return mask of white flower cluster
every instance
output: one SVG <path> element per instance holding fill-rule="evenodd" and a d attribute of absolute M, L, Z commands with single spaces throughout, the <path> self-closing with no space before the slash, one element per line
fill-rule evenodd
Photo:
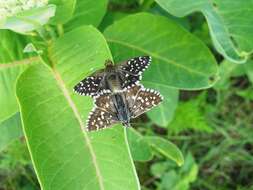
<path fill-rule="evenodd" d="M 17 14 L 20 12 L 34 8 L 41 7 L 42 7 L 48 4 L 48 0 L 0 0 L 0 20 L 4 19 L 7 17 L 9 17 Z"/>

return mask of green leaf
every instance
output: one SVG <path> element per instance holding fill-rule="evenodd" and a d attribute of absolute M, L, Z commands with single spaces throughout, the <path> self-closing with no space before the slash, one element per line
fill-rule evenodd
<path fill-rule="evenodd" d="M 138 161 L 147 161 L 152 159 L 153 155 L 150 147 L 148 143 L 144 140 L 143 136 L 133 129 L 129 129 L 128 131 L 127 129 L 127 135 L 129 143 L 129 145 L 133 159 L 133 160 Z"/>
<path fill-rule="evenodd" d="M 103 19 L 99 26 L 98 27 L 100 31 L 104 31 L 108 26 L 112 24 L 116 21 L 123 18 L 124 17 L 129 15 L 128 13 L 124 12 L 120 12 L 112 11 L 108 10 L 103 18 Z"/>
<path fill-rule="evenodd" d="M 16 99 L 15 91 L 15 87 L 17 79 L 23 71 L 27 68 L 29 63 L 31 63 L 27 60 L 22 62 L 18 62 L 18 64 L 14 66 L 15 63 L 9 65 L 5 64 L 0 64 L 0 105 L 1 109 L 0 116 L 0 123 L 12 115 L 18 112 L 18 105 Z M 26 61 L 27 61 L 27 65 L 26 62 Z"/>
<path fill-rule="evenodd" d="M 180 168 L 180 171 L 181 175 L 185 175 L 184 176 L 183 182 L 184 181 L 188 182 L 186 183 L 193 182 L 197 179 L 198 170 L 198 166 L 194 158 L 191 153 L 188 153 L 186 156 L 185 160 L 185 164 Z"/>
<path fill-rule="evenodd" d="M 233 77 L 233 73 L 238 70 L 238 69 L 243 67 L 243 65 L 234 64 L 226 60 L 223 60 L 219 66 L 219 72 L 220 78 L 215 85 L 214 88 L 220 90 L 224 90 L 228 89 L 230 85 L 230 81 L 229 80 L 232 75 Z"/>
<path fill-rule="evenodd" d="M 74 13 L 72 17 L 64 26 L 65 27 L 67 31 L 71 30 L 82 25 L 89 25 L 98 26 L 102 19 L 105 14 L 107 7 L 107 0 L 95 0 L 97 1 L 91 0 L 76 0 L 76 4 Z"/>
<path fill-rule="evenodd" d="M 0 33 L 0 63 L 0 109 L 1 107 L 0 116 L 0 123 L 8 118 L 18 112 L 18 105 L 16 99 L 15 91 L 16 81 L 20 74 L 32 63 L 31 60 L 36 60 L 37 57 L 29 58 L 23 54 L 23 49 L 26 43 L 26 39 L 21 36 L 10 31 L 5 30 L 1 30 Z"/>
<path fill-rule="evenodd" d="M 185 102 L 181 102 L 178 106 L 176 110 L 175 115 L 172 121 L 168 126 L 168 129 L 170 133 L 179 133 L 185 130 L 192 129 L 200 131 L 208 132 L 212 132 L 212 128 L 208 125 L 207 120 L 206 122 L 205 111 L 201 106 L 201 104 L 204 100 L 205 94 L 202 95 L 197 98 L 190 101 Z M 207 105 L 205 105 L 205 108 L 207 108 Z"/>
<path fill-rule="evenodd" d="M 169 123 L 173 119 L 174 113 L 176 109 L 178 101 L 178 96 L 179 94 L 177 89 L 173 89 L 166 86 L 161 85 L 161 86 L 158 84 L 152 84 L 154 83 L 149 84 L 149 83 L 144 81 L 144 86 L 156 89 L 159 89 L 160 92 L 164 98 L 162 103 L 157 107 L 156 107 L 147 113 L 148 116 L 153 122 L 162 127 L 167 127 Z"/>
<path fill-rule="evenodd" d="M 165 10 L 162 8 L 157 4 L 155 6 L 150 9 L 150 11 L 151 13 L 159 15 L 164 16 L 175 22 L 180 25 L 188 31 L 190 31 L 190 22 L 188 18 L 179 18 L 174 16 L 170 14 Z"/>
<path fill-rule="evenodd" d="M 169 170 L 172 169 L 168 167 L 172 164 L 170 163 L 174 164 L 174 161 L 173 163 L 169 161 L 163 161 L 161 162 L 154 162 L 151 166 L 150 171 L 153 176 L 161 178 L 160 177 Z"/>
<path fill-rule="evenodd" d="M 56 10 L 55 15 L 50 21 L 51 24 L 63 24 L 67 22 L 72 16 L 73 15 L 76 3 L 76 0 L 49 0 L 49 4 L 53 4 L 56 5 Z"/>
<path fill-rule="evenodd" d="M 84 130 L 87 117 L 92 108 L 92 98 L 78 95 L 73 92 L 73 86 L 95 69 L 103 67 L 104 61 L 111 57 L 110 53 L 105 40 L 101 34 L 92 26 L 86 26 L 74 30 L 65 34 L 54 42 L 49 52 L 52 68 L 49 68 L 47 64 L 41 64 L 30 67 L 22 74 L 17 83 L 17 94 L 20 104 L 25 135 L 27 140 L 29 149 L 42 190 L 51 189 L 77 189 L 98 190 L 139 189 L 138 181 L 130 153 L 123 127 L 119 126 L 97 132 L 93 132 L 89 133 Z"/>
<path fill-rule="evenodd" d="M 221 62 L 219 66 L 219 73 L 220 78 L 215 85 L 214 88 L 218 90 L 226 90 L 230 87 L 231 83 L 230 78 L 233 77 L 239 77 L 247 74 L 248 77 L 250 81 L 253 81 L 253 61 L 248 61 L 244 64 L 235 64 L 229 61 L 225 60 Z"/>
<path fill-rule="evenodd" d="M 161 185 L 164 189 L 183 190 L 188 190 L 190 185 L 190 183 L 194 182 L 196 180 L 198 172 L 198 166 L 190 153 L 188 153 L 185 159 L 185 162 L 183 166 L 179 168 L 178 172 L 175 171 L 177 170 L 172 170 L 168 168 L 169 172 L 166 173 L 162 178 Z"/>
<path fill-rule="evenodd" d="M 252 24 L 253 16 L 252 12 L 253 10 L 253 1 L 237 1 L 235 0 L 231 2 L 231 0 L 215 0 L 211 1 L 207 0 L 190 0 L 186 1 L 182 0 L 155 0 L 159 5 L 172 14 L 179 17 L 185 16 L 193 12 L 201 11 L 206 18 L 214 45 L 219 53 L 220 53 L 227 59 L 233 62 L 238 63 L 242 63 L 246 61 L 249 55 L 253 50 L 253 28 Z"/>
<path fill-rule="evenodd" d="M 46 6 L 35 8 L 17 13 L 16 15 L 9 17 L 7 17 L 4 21 L 0 21 L 0 29 L 9 29 L 16 32 L 21 33 L 26 33 L 30 32 L 39 28 L 48 22 L 49 19 L 54 16 L 55 12 L 55 6 L 53 5 L 46 5 Z"/>
<path fill-rule="evenodd" d="M 26 38 L 23 36 L 19 34 L 15 33 L 11 31 L 5 30 L 0 30 L 0 64 L 2 64 L 6 63 L 10 64 L 9 62 L 20 60 L 24 58 L 27 58 L 28 56 L 23 54 L 23 50 L 25 46 L 28 42 Z"/>
<path fill-rule="evenodd" d="M 167 190 L 171 189 L 176 190 L 187 190 L 186 186 L 180 182 L 181 178 L 180 180 L 181 175 L 180 177 L 173 169 L 172 171 L 170 171 L 163 175 L 161 179 L 161 189 L 165 189 Z M 180 187 L 181 189 L 178 188 Z"/>
<path fill-rule="evenodd" d="M 246 100 L 251 101 L 253 101 L 253 87 L 249 87 L 251 88 L 247 88 L 242 90 L 236 91 L 236 93 L 239 97 L 240 96 Z"/>
<path fill-rule="evenodd" d="M 179 165 L 177 166 L 182 166 L 184 162 L 184 160 L 183 156 L 181 152 L 176 145 L 167 140 L 164 139 L 160 137 L 150 136 L 148 137 L 144 137 L 145 141 L 151 145 L 153 149 L 160 153 L 161 154 L 169 159 L 170 159 L 174 161 Z"/>
<path fill-rule="evenodd" d="M 253 60 L 248 61 L 244 66 L 244 69 L 248 77 L 252 84 L 253 84 Z"/>
<path fill-rule="evenodd" d="M 5 121 L 0 124 L 0 132 L 1 136 L 0 141 L 0 152 L 4 150 L 9 144 L 18 138 L 19 138 L 23 135 L 21 123 L 20 116 L 18 112 L 17 114 L 16 114 L 9 118 Z"/>
<path fill-rule="evenodd" d="M 151 55 L 153 60 L 149 69 L 145 72 L 143 81 L 154 84 L 159 84 L 159 86 L 171 87 L 189 89 L 197 89 L 210 87 L 216 82 L 217 66 L 214 57 L 208 49 L 202 42 L 178 25 L 164 17 L 145 13 L 139 13 L 124 18 L 116 22 L 105 30 L 104 34 L 110 46 L 114 58 L 116 62 L 140 55 Z"/>

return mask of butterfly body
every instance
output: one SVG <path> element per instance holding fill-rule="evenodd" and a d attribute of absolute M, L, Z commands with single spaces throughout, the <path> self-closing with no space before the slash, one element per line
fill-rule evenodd
<path fill-rule="evenodd" d="M 117 118 L 117 120 L 125 126 L 127 127 L 130 126 L 130 122 L 131 116 L 130 110 L 127 100 L 126 102 L 126 97 L 121 93 L 116 93 L 116 94 L 111 96 L 111 98 L 113 102 L 115 109 L 115 115 Z"/>
<path fill-rule="evenodd" d="M 141 79 L 141 73 L 147 68 L 151 61 L 151 56 L 140 56 L 142 57 L 137 57 L 123 62 L 115 65 L 108 59 L 105 63 L 105 69 L 100 70 L 87 77 L 81 81 L 74 87 L 74 91 L 82 95 L 86 95 L 94 97 L 106 93 L 116 93 L 128 88 L 138 83 Z"/>
<path fill-rule="evenodd" d="M 113 69 L 106 72 L 104 79 L 101 84 L 102 88 L 104 87 L 108 92 L 110 91 L 111 93 L 115 93 L 121 91 L 122 89 L 123 80 L 121 75 L 119 71 L 118 73 L 115 69 Z"/>
<path fill-rule="evenodd" d="M 130 119 L 134 118 L 140 115 L 157 105 L 161 102 L 163 98 L 159 93 L 155 91 L 150 89 L 146 89 L 140 85 L 136 85 L 129 89 L 118 93 L 110 94 L 104 94 L 100 96 L 95 99 L 95 107 L 91 113 L 90 112 L 89 118 L 87 123 L 87 127 L 88 131 L 98 130 L 104 128 L 109 127 L 116 123 L 122 123 L 126 127 L 130 127 Z"/>

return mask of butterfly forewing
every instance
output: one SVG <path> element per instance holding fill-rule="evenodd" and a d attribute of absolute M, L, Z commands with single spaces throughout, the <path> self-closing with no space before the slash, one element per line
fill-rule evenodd
<path fill-rule="evenodd" d="M 123 84 L 122 88 L 128 88 L 137 83 L 141 80 L 141 75 L 144 70 L 148 67 L 151 62 L 151 57 L 149 56 L 139 56 L 141 57 L 136 57 L 128 60 L 120 64 L 119 64 L 118 68 L 120 69 L 121 77 L 123 80 L 124 81 Z"/>
<path fill-rule="evenodd" d="M 107 90 L 105 89 L 104 88 L 104 80 L 106 73 L 105 74 L 105 69 L 100 69 L 89 76 L 85 78 L 77 84 L 75 85 L 73 90 L 77 93 L 81 95 L 91 96 L 92 97 L 96 96 L 102 92 L 104 92 Z M 107 91 L 108 93 L 108 90 Z"/>
<path fill-rule="evenodd" d="M 157 106 L 163 99 L 163 98 L 160 94 L 160 93 L 154 90 L 150 89 L 141 88 L 138 92 L 135 98 L 135 100 L 131 108 L 130 107 L 131 115 L 134 118 L 146 112 L 155 106 Z M 128 102 L 130 101 L 129 99 Z"/>
<path fill-rule="evenodd" d="M 85 95 L 94 97 L 108 92 L 112 93 L 113 92 L 117 92 L 129 88 L 138 83 L 141 79 L 141 75 L 144 70 L 148 67 L 151 61 L 151 56 L 139 56 L 141 57 L 136 57 L 123 62 L 115 66 L 110 62 L 112 64 L 106 64 L 106 68 L 99 71 L 82 80 L 74 87 L 74 91 L 81 95 Z M 116 76 L 117 81 L 110 79 L 110 76 Z M 115 88 L 115 84 L 120 84 L 117 86 Z"/>
<path fill-rule="evenodd" d="M 127 61 L 120 64 L 119 67 L 123 72 L 126 72 L 133 75 L 139 75 L 148 67 L 152 60 L 150 56 L 140 56 L 127 60 Z"/>

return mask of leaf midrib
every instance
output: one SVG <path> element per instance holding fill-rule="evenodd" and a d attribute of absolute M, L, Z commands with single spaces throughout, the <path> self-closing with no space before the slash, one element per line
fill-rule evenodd
<path fill-rule="evenodd" d="M 8 68 L 17 66 L 22 65 L 28 65 L 40 60 L 40 57 L 38 56 L 34 56 L 36 57 L 32 57 L 16 61 L 8 62 L 10 63 L 0 63 L 0 69 L 3 68 Z"/>
<path fill-rule="evenodd" d="M 72 100 L 68 91 L 62 78 L 61 77 L 60 73 L 57 71 L 55 67 L 52 67 L 52 70 L 55 78 L 62 92 L 68 103 L 74 114 L 74 115 L 79 123 L 80 128 L 84 135 L 84 138 L 86 142 L 88 149 L 91 155 L 93 164 L 95 168 L 97 177 L 98 178 L 99 186 L 101 190 L 105 190 L 105 188 L 103 182 L 103 177 L 102 177 L 100 169 L 98 165 L 96 157 L 95 152 L 92 145 L 90 140 L 87 134 L 83 129 L 85 128 L 78 110 L 75 104 Z"/>
<path fill-rule="evenodd" d="M 108 42 L 117 43 L 124 46 L 141 51 L 148 55 L 150 55 L 150 56 L 161 60 L 167 63 L 175 66 L 184 70 L 185 70 L 190 73 L 194 73 L 194 74 L 202 76 L 206 76 L 205 73 L 200 72 L 184 66 L 179 64 L 176 62 L 175 61 L 164 58 L 157 54 L 150 51 L 144 49 L 140 47 L 133 44 L 132 44 L 118 40 L 109 38 L 106 38 L 106 39 Z"/>

